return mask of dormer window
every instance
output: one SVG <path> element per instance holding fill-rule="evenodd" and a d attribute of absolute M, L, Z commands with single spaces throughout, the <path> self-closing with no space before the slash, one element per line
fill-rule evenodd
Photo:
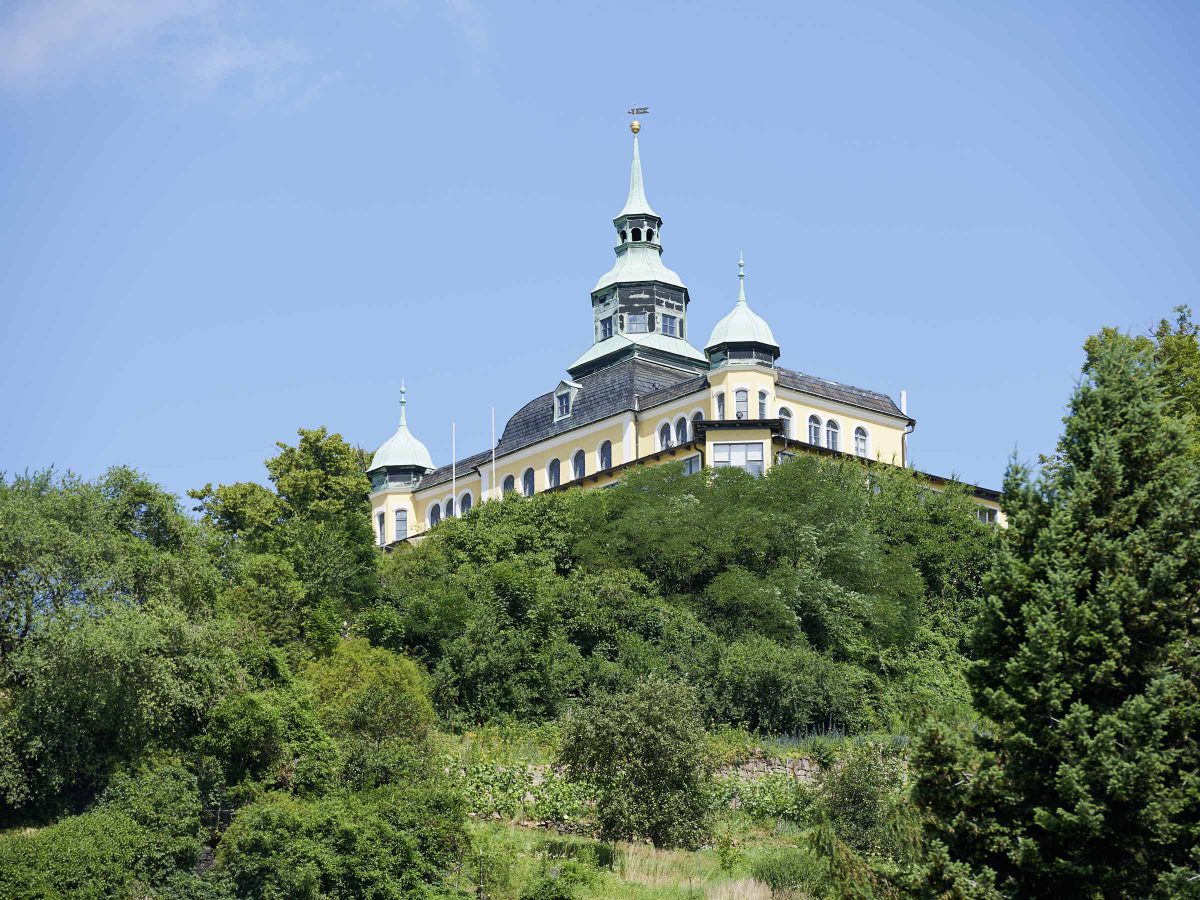
<path fill-rule="evenodd" d="M 579 383 L 568 381 L 561 381 L 554 393 L 554 421 L 557 422 L 571 415 L 576 397 L 580 388 Z"/>

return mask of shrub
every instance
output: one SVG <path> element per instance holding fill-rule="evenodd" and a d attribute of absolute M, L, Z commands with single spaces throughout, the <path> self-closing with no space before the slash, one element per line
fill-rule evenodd
<path fill-rule="evenodd" d="M 757 856 L 751 863 L 751 872 L 754 878 L 766 885 L 771 891 L 773 897 L 787 897 L 795 894 L 811 881 L 813 868 L 812 860 L 802 851 L 794 849 L 782 849 Z"/>
<path fill-rule="evenodd" d="M 707 754 L 707 742 L 693 690 L 683 683 L 650 677 L 625 694 L 602 696 L 572 711 L 563 725 L 560 758 L 571 778 L 593 784 L 597 795 L 596 811 L 602 837 L 607 840 L 649 838 L 656 847 L 696 846 L 707 833 L 710 807 L 711 762 Z"/>
<path fill-rule="evenodd" d="M 406 786 L 389 786 L 367 793 L 308 801 L 275 793 L 241 810 L 223 836 L 217 854 L 220 869 L 240 898 L 327 898 L 331 900 L 355 900 L 362 897 L 420 897 L 466 848 L 461 802 L 438 783 Z"/>

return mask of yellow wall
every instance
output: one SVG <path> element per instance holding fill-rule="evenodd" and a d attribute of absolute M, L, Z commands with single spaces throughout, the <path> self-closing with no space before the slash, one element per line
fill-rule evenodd
<path fill-rule="evenodd" d="M 867 458 L 895 465 L 904 465 L 903 437 L 905 430 L 905 422 L 847 405 L 814 397 L 784 387 L 778 390 L 778 405 L 789 409 L 792 413 L 793 430 L 791 438 L 808 442 L 808 420 L 811 415 L 816 414 L 821 422 L 821 446 L 826 446 L 826 423 L 832 418 L 840 425 L 839 450 L 846 453 L 855 453 L 854 432 L 856 427 L 864 427 L 868 434 Z"/>
<path fill-rule="evenodd" d="M 868 458 L 902 466 L 904 421 L 777 386 L 776 371 L 760 367 L 729 365 L 710 372 L 709 386 L 689 395 L 640 412 L 623 414 L 561 434 L 515 453 L 497 458 L 494 484 L 489 464 L 478 471 L 463 472 L 457 480 L 456 507 L 460 507 L 462 496 L 469 491 L 474 505 L 500 497 L 504 479 L 511 474 L 520 493 L 523 472 L 532 466 L 536 493 L 549 487 L 547 466 L 554 457 L 560 459 L 560 484 L 575 480 L 570 459 L 579 448 L 585 451 L 587 477 L 599 472 L 599 447 L 605 440 L 612 441 L 612 467 L 660 452 L 659 430 L 664 422 L 671 425 L 673 442 L 676 422 L 682 416 L 689 420 L 688 437 L 694 439 L 690 420 L 699 411 L 707 421 L 717 419 L 716 394 L 725 393 L 725 418 L 732 420 L 736 415 L 736 390 L 748 390 L 748 418 L 758 419 L 758 391 L 766 391 L 768 418 L 778 418 L 781 407 L 792 411 L 791 437 L 804 442 L 808 440 L 807 419 L 815 413 L 821 420 L 821 446 L 826 442 L 825 424 L 831 417 L 840 424 L 839 451 L 854 453 L 854 428 L 865 427 L 869 435 Z M 388 542 L 395 540 L 394 525 L 395 509 L 402 507 L 409 511 L 409 537 L 427 530 L 428 512 L 433 503 L 443 504 L 451 494 L 451 485 L 447 483 L 413 492 L 407 487 L 390 488 L 372 495 L 372 527 L 376 529 L 378 512 L 384 512 Z M 711 429 L 707 435 L 703 462 L 711 467 L 713 443 L 761 441 L 764 445 L 764 469 L 773 466 L 775 449 L 769 429 Z M 601 487 L 621 477 L 619 472 L 586 481 L 584 487 Z M 684 456 L 667 454 L 649 464 L 667 463 L 682 460 Z M 981 505 L 999 509 L 994 502 L 976 499 Z"/>

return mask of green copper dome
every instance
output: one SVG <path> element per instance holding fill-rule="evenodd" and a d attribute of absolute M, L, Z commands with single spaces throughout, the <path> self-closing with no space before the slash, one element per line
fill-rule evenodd
<path fill-rule="evenodd" d="M 757 344 L 772 349 L 777 357 L 779 351 L 779 347 L 767 322 L 760 316 L 751 310 L 746 301 L 744 286 L 744 261 L 739 259 L 739 293 L 734 309 L 718 322 L 714 328 L 705 349 L 712 350 L 724 345 L 737 344 Z"/>
<path fill-rule="evenodd" d="M 432 470 L 434 466 L 429 452 L 425 445 L 414 436 L 407 426 L 405 408 L 407 402 L 405 398 L 406 390 L 402 385 L 401 392 L 401 409 L 400 422 L 396 431 L 375 453 L 372 459 L 369 471 L 390 467 L 412 467 Z"/>

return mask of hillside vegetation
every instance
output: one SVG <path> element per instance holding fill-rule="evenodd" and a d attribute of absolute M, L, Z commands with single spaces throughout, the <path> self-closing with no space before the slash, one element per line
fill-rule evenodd
<path fill-rule="evenodd" d="M 1058 452 L 1034 473 L 1014 465 L 1006 485 L 1011 529 L 983 526 L 963 489 L 932 490 L 910 471 L 802 455 L 755 479 L 736 469 L 685 476 L 677 465 L 630 472 L 617 487 L 490 501 L 387 556 L 372 547 L 364 453 L 322 429 L 303 431 L 266 463 L 272 487 L 239 483 L 194 490 L 195 516 L 141 474 L 118 467 L 94 482 L 51 472 L 0 478 L 0 896 L 16 898 L 374 898 L 490 896 L 495 898 L 1200 896 L 1197 631 L 1200 626 L 1200 488 L 1194 411 L 1200 408 L 1200 350 L 1187 313 L 1143 339 L 1106 331 L 1093 339 Z"/>

